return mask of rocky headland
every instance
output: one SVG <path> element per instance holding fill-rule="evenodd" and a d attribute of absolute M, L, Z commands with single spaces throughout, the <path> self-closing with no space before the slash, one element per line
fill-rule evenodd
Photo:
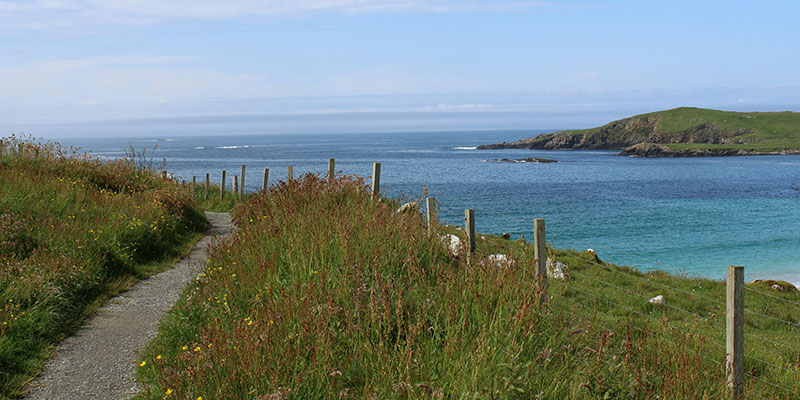
<path fill-rule="evenodd" d="M 619 155 L 642 157 L 696 157 L 783 154 L 800 154 L 800 114 L 791 112 L 769 113 L 744 113 L 688 108 L 680 108 L 653 113 L 640 115 L 619 120 L 592 129 L 562 131 L 544 134 L 511 142 L 505 142 L 478 146 L 477 149 L 588 150 L 620 150 Z"/>

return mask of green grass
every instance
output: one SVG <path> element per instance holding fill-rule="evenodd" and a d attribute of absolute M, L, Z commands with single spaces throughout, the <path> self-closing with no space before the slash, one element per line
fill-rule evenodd
<path fill-rule="evenodd" d="M 0 161 L 0 398 L 23 396 L 26 385 L 41 369 L 55 344 L 78 328 L 82 321 L 109 297 L 124 290 L 137 281 L 171 266 L 174 260 L 187 252 L 208 224 L 187 191 L 173 182 L 160 179 L 154 172 L 140 169 L 126 161 L 105 162 L 53 144 L 33 142 L 13 137 L 3 139 L 6 146 Z M 16 150 L 21 142 L 24 150 L 22 155 L 10 155 L 8 144 Z"/>
<path fill-rule="evenodd" d="M 372 200 L 361 177 L 339 177 L 335 186 L 311 174 L 290 185 L 280 184 L 235 207 L 234 216 L 240 229 L 230 241 L 219 243 L 211 251 L 208 267 L 164 320 L 159 335 L 146 351 L 138 375 L 147 388 L 140 398 L 157 399 L 378 398 L 421 399 L 492 398 L 589 399 L 716 399 L 726 396 L 723 350 L 714 346 L 723 339 L 718 323 L 723 320 L 724 283 L 717 281 L 670 275 L 662 272 L 645 273 L 604 263 L 590 253 L 550 248 L 550 256 L 569 265 L 569 281 L 549 281 L 548 304 L 541 305 L 531 246 L 485 235 L 472 259 L 450 253 L 438 237 L 446 232 L 464 235 L 453 227 L 440 227 L 430 236 L 419 213 L 396 214 L 397 201 Z M 750 375 L 787 387 L 793 393 L 784 393 L 751 377 L 745 380 L 748 398 L 797 398 L 799 353 L 748 336 L 746 354 L 778 366 L 772 368 L 750 357 L 745 364 Z M 796 347 L 798 329 L 758 316 L 748 315 L 747 333 Z M 797 323 L 800 308 L 748 290 L 746 309 Z M 498 266 L 487 262 L 487 254 L 510 254 L 515 264 Z M 650 306 L 648 297 L 664 294 L 670 307 Z M 798 293 L 769 293 L 798 303 Z M 755 290 L 768 291 L 764 286 L 750 286 Z"/>
<path fill-rule="evenodd" d="M 748 143 L 714 144 L 689 143 L 665 144 L 670 148 L 675 150 L 692 149 L 737 149 L 767 152 L 786 150 L 800 150 L 800 113 L 792 112 L 735 112 L 687 107 L 673 109 L 638 115 L 629 119 L 653 117 L 659 117 L 656 127 L 656 132 L 664 134 L 677 133 L 702 124 L 709 123 L 716 125 L 723 131 L 732 131 L 746 129 L 753 132 L 737 137 Z M 578 133 L 593 133 L 599 131 L 602 127 L 584 130 L 572 131 Z"/>

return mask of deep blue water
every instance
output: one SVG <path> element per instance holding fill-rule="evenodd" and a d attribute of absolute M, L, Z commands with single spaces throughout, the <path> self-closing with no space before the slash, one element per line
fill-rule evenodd
<path fill-rule="evenodd" d="M 449 224 L 463 224 L 464 208 L 475 208 L 476 228 L 479 232 L 532 237 L 532 221 L 538 217 L 546 218 L 548 241 L 558 247 L 593 248 L 602 259 L 645 269 L 652 268 L 722 279 L 728 264 L 745 265 L 748 278 L 777 277 L 800 283 L 800 189 L 800 156 L 770 156 L 675 159 L 639 159 L 615 156 L 613 151 L 544 151 L 512 150 L 480 151 L 468 147 L 531 136 L 538 131 L 513 132 L 466 132 L 233 136 L 161 138 L 169 141 L 135 138 L 69 139 L 60 142 L 81 146 L 101 156 L 118 157 L 129 142 L 139 150 L 159 145 L 154 154 L 159 161 L 165 157 L 167 169 L 189 180 L 195 174 L 200 181 L 208 171 L 216 182 L 224 168 L 230 175 L 239 174 L 242 163 L 247 165 L 246 189 L 259 190 L 263 168 L 270 167 L 270 182 L 286 179 L 288 165 L 294 165 L 295 176 L 308 171 L 326 172 L 328 158 L 335 157 L 337 171 L 369 176 L 374 161 L 382 162 L 381 187 L 386 194 L 419 197 L 424 188 L 441 203 L 440 218 Z M 558 160 L 557 164 L 511 164 L 484 161 L 501 158 L 544 157 Z"/>

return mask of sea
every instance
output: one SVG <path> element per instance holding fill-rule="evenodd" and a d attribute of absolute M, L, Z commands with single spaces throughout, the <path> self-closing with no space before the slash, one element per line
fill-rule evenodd
<path fill-rule="evenodd" d="M 269 168 L 270 183 L 286 180 L 288 167 L 292 164 L 295 177 L 307 172 L 326 174 L 329 158 L 335 158 L 338 173 L 371 176 L 373 162 L 381 162 L 381 189 L 384 194 L 413 201 L 426 194 L 436 198 L 440 206 L 439 219 L 451 225 L 464 225 L 464 209 L 474 209 L 477 232 L 490 234 L 508 233 L 514 238 L 533 238 L 533 219 L 545 218 L 547 242 L 559 248 L 593 249 L 602 260 L 645 270 L 658 269 L 689 276 L 723 279 L 728 265 L 744 265 L 747 280 L 763 278 L 782 279 L 800 285 L 800 155 L 702 158 L 670 158 L 648 159 L 617 156 L 615 151 L 477 150 L 477 145 L 515 140 L 545 132 L 540 130 L 516 131 L 481 131 L 335 134 L 288 134 L 60 139 L 62 144 L 79 146 L 103 158 L 123 157 L 126 149 L 146 150 L 156 166 L 164 162 L 168 171 L 189 182 L 195 175 L 200 183 L 208 172 L 216 183 L 224 169 L 229 176 L 239 174 L 241 165 L 247 165 L 246 191 L 259 191 L 264 168 Z M 531 157 L 554 159 L 557 163 L 510 163 L 490 161 L 501 158 L 517 159 Z"/>

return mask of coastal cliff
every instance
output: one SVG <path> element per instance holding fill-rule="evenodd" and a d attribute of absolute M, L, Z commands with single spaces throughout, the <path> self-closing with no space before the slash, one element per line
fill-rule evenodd
<path fill-rule="evenodd" d="M 769 113 L 743 113 L 691 108 L 678 108 L 670 110 L 635 116 L 615 121 L 599 127 L 583 130 L 573 130 L 548 133 L 512 142 L 507 142 L 478 146 L 478 149 L 526 149 L 549 150 L 622 150 L 621 155 L 644 157 L 676 157 L 778 154 L 800 154 L 800 114 L 791 112 Z"/>

